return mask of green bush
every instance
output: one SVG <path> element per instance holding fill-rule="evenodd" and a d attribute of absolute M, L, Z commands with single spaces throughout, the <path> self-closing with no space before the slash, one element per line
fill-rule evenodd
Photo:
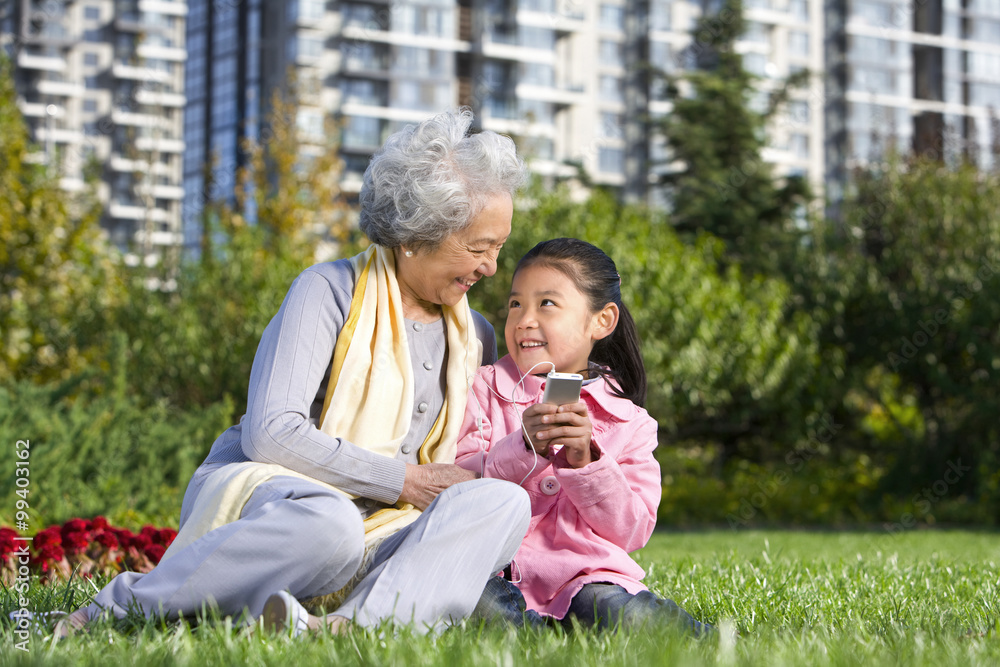
<path fill-rule="evenodd" d="M 217 237 L 220 244 L 213 253 L 185 263 L 177 279 L 176 289 L 170 292 L 149 291 L 140 275 L 131 280 L 129 297 L 116 314 L 118 328 L 128 336 L 128 381 L 132 391 L 151 403 L 162 401 L 186 410 L 195 410 L 227 399 L 233 402 L 235 419 L 244 412 L 251 366 L 263 330 L 277 311 L 292 281 L 310 262 L 302 255 L 280 247 L 269 246 L 265 229 L 247 225 L 220 230 Z"/>
<path fill-rule="evenodd" d="M 103 393 L 70 398 L 78 378 L 59 384 L 40 385 L 29 381 L 11 382 L 0 385 L 0 441 L 6 444 L 0 451 L 0 467 L 9 472 L 0 478 L 0 498 L 6 508 L 14 509 L 17 498 L 14 472 L 17 440 L 30 442 L 28 501 L 31 507 L 30 532 L 75 517 L 103 515 L 122 525 L 136 525 L 147 522 L 164 525 L 176 525 L 182 497 L 190 476 L 204 458 L 217 435 L 230 425 L 231 402 L 224 401 L 182 413 L 161 403 L 149 406 L 127 391 L 120 363 L 115 376 L 91 378 L 104 388 Z"/>
<path fill-rule="evenodd" d="M 934 504 L 945 498 L 967 505 L 979 504 L 982 497 L 1000 498 L 1000 484 L 995 473 L 1000 463 L 1000 431 L 995 410 L 1000 398 L 1000 354 L 1000 302 L 997 298 L 1000 280 L 1000 173 L 980 171 L 966 163 L 951 166 L 928 158 L 892 159 L 855 175 L 856 192 L 846 204 L 842 262 L 859 276 L 830 332 L 831 344 L 844 348 L 852 375 L 850 382 L 863 419 L 855 445 L 885 452 L 891 463 L 881 488 L 885 493 L 904 498 L 938 484 Z M 951 466 L 962 466 L 960 475 Z"/>

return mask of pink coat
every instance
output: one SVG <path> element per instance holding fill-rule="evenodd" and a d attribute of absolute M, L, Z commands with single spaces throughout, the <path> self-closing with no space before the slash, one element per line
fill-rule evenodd
<path fill-rule="evenodd" d="M 492 366 L 481 367 L 472 387 L 458 446 L 457 464 L 486 476 L 520 483 L 531 497 L 532 517 L 528 532 L 515 558 L 514 575 L 530 609 L 563 619 L 573 598 L 586 583 L 603 582 L 618 584 L 633 594 L 646 589 L 640 581 L 646 573 L 628 554 L 646 544 L 653 530 L 661 491 L 660 468 L 652 453 L 657 444 L 657 423 L 643 408 L 610 393 L 603 378 L 585 385 L 581 394 L 593 425 L 592 443 L 601 456 L 582 468 L 555 467 L 550 459 L 536 456 L 523 442 L 518 414 L 540 400 L 545 380 L 531 375 L 517 388 L 520 375 L 509 354 Z M 476 426 L 482 419 L 482 433 Z"/>

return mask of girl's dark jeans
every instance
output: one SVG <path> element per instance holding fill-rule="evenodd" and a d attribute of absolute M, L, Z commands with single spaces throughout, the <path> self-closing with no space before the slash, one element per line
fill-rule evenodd
<path fill-rule="evenodd" d="M 648 590 L 632 595 L 620 586 L 608 583 L 593 583 L 585 585 L 573 599 L 565 617 L 560 620 L 545 617 L 532 610 L 527 610 L 525 601 L 519 589 L 511 582 L 499 576 L 490 579 L 470 620 L 509 624 L 514 627 L 540 627 L 557 624 L 571 630 L 573 617 L 585 627 L 596 626 L 602 629 L 621 627 L 631 629 L 647 626 L 672 626 L 698 637 L 715 632 L 714 627 L 697 621 L 671 600 L 659 598 Z"/>

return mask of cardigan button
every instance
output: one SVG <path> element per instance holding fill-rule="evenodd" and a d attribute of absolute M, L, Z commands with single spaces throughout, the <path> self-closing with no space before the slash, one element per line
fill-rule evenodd
<path fill-rule="evenodd" d="M 543 494 L 551 496 L 557 494 L 561 487 L 560 482 L 553 476 L 545 476 L 540 482 L 540 488 Z"/>

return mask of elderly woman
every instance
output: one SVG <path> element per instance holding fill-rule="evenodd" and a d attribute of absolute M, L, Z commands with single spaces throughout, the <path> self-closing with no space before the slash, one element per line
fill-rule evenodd
<path fill-rule="evenodd" d="M 469 307 L 466 294 L 481 279 L 495 274 L 497 256 L 511 230 L 512 195 L 525 177 L 511 139 L 489 132 L 467 134 L 473 115 L 465 110 L 445 113 L 391 135 L 363 175 L 360 227 L 374 244 L 358 257 L 312 266 L 295 279 L 281 307 L 263 333 L 252 369 L 246 416 L 219 437 L 185 491 L 179 535 L 157 567 L 147 574 L 123 573 L 110 582 L 89 605 L 64 618 L 57 632 L 67 634 L 104 611 L 123 617 L 130 610 L 176 618 L 212 605 L 224 614 L 263 615 L 265 624 L 301 630 L 349 622 L 370 626 L 391 619 L 425 631 L 467 616 L 475 606 L 489 577 L 510 562 L 528 528 L 529 502 L 523 490 L 509 482 L 481 479 L 453 464 L 470 381 L 479 365 L 497 359 L 493 328 Z M 335 612 L 324 618 L 310 616 L 299 602 L 319 598 Z"/>

